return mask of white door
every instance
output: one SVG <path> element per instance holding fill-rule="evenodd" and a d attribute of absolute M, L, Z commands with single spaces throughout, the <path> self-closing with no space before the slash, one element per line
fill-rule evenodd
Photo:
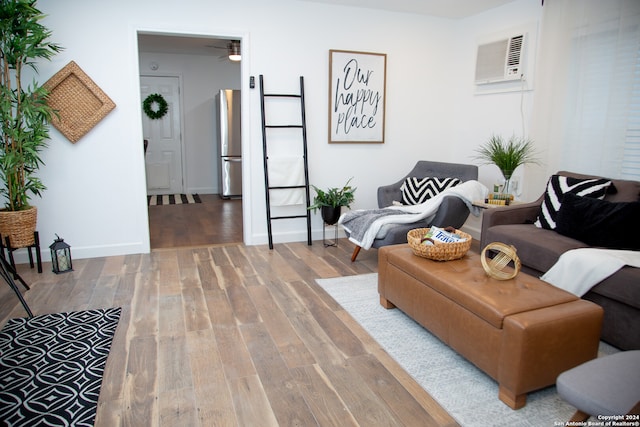
<path fill-rule="evenodd" d="M 182 144 L 181 140 L 180 125 L 179 77 L 171 77 L 141 76 L 140 82 L 141 92 L 141 98 L 143 102 L 150 94 L 160 94 L 168 104 L 168 111 L 162 118 L 152 119 L 142 112 L 143 137 L 148 143 L 145 159 L 147 186 L 147 194 L 150 195 L 183 193 Z M 155 102 L 152 107 L 153 112 L 158 110 L 158 106 Z"/>

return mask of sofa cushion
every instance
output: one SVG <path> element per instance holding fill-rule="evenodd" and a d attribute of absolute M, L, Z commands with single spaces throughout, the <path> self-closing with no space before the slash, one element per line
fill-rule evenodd
<path fill-rule="evenodd" d="M 402 203 L 406 205 L 414 205 L 423 203 L 443 191 L 459 184 L 461 180 L 454 177 L 447 178 L 427 177 L 422 178 L 416 177 L 408 177 L 405 180 L 401 188 L 402 194 Z"/>
<path fill-rule="evenodd" d="M 609 186 L 611 185 L 611 181 L 607 179 L 581 179 L 557 175 L 552 175 L 548 182 L 547 186 L 537 219 L 534 223 L 537 227 L 552 230 L 556 229 L 556 218 L 561 206 L 563 197 L 567 193 L 572 193 L 582 196 L 603 199 Z"/>
<path fill-rule="evenodd" d="M 629 266 L 625 266 L 614 274 L 605 279 L 593 287 L 585 296 L 586 298 L 590 294 L 597 294 L 612 300 L 618 301 L 636 309 L 640 310 L 640 283 L 640 268 L 636 268 Z"/>
<path fill-rule="evenodd" d="M 569 193 L 564 196 L 562 204 L 556 219 L 556 231 L 561 234 L 576 239 L 593 246 L 621 249 L 640 250 L 640 241 L 637 235 L 633 230 L 637 227 L 637 221 L 640 217 L 640 202 L 621 202 L 617 203 L 586 197 L 582 197 Z"/>
<path fill-rule="evenodd" d="M 500 242 L 514 246 L 521 261 L 522 265 L 543 273 L 552 267 L 557 261 L 561 254 L 569 250 L 579 248 L 590 247 L 585 243 L 560 234 L 555 231 L 538 228 L 532 224 L 508 224 L 490 227 L 486 232 L 488 238 L 487 242 Z"/>

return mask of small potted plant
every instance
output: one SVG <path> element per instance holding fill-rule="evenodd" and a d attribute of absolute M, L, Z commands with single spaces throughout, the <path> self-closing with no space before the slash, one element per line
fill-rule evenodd
<path fill-rule="evenodd" d="M 0 6 L 0 194 L 5 197 L 5 207 L 0 212 L 0 233 L 3 239 L 9 237 L 11 246 L 16 248 L 29 246 L 32 242 L 37 220 L 35 207 L 29 204 L 29 200 L 32 195 L 40 196 L 45 186 L 35 174 L 43 163 L 39 153 L 46 147 L 49 136 L 49 123 L 54 112 L 47 102 L 48 91 L 33 79 L 28 83 L 23 81 L 23 69 L 30 68 L 37 72 L 37 60 L 50 60 L 53 55 L 61 50 L 59 46 L 47 40 L 52 33 L 39 22 L 45 17 L 35 6 L 36 0 L 1 0 Z M 15 219 L 24 215 L 30 220 Z M 13 232 L 16 222 L 19 228 Z"/>
<path fill-rule="evenodd" d="M 501 171 L 505 180 L 503 193 L 509 194 L 509 182 L 514 172 L 518 166 L 529 163 L 538 164 L 534 147 L 532 140 L 520 137 L 513 136 L 506 142 L 502 136 L 492 135 L 488 141 L 482 146 L 477 149 L 475 158 L 482 161 L 485 164 L 495 164 Z"/>
<path fill-rule="evenodd" d="M 354 193 L 356 189 L 349 184 L 353 178 L 350 178 L 342 188 L 330 188 L 325 191 L 317 188 L 316 186 L 312 186 L 316 192 L 313 203 L 308 209 L 315 210 L 320 209 L 322 218 L 326 224 L 331 225 L 335 224 L 338 220 L 340 216 L 342 206 L 349 207 L 354 200 Z"/>

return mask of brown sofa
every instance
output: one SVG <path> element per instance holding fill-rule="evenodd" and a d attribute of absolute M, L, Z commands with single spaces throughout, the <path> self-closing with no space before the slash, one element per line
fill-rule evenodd
<path fill-rule="evenodd" d="M 539 213 L 544 194 L 534 202 L 484 210 L 481 235 L 481 248 L 492 242 L 502 242 L 514 246 L 522 263 L 522 271 L 538 277 L 554 265 L 562 253 L 568 250 L 590 246 L 583 242 L 551 230 L 539 228 L 533 224 Z M 640 350 L 640 269 L 626 266 L 592 288 L 583 298 L 595 302 L 604 309 L 604 318 L 601 339 L 623 350 Z M 605 196 L 604 200 L 612 202 L 635 202 L 640 200 L 640 182 L 612 179 L 613 187 Z M 598 177 L 561 171 L 558 175 L 585 179 Z M 640 225 L 635 222 L 634 228 L 624 231 L 638 237 Z"/>

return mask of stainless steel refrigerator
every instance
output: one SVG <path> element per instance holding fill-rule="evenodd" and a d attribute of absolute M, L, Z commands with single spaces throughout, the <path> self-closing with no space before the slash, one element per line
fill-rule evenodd
<path fill-rule="evenodd" d="M 216 97 L 216 104 L 217 110 L 216 114 L 218 127 L 217 139 L 217 143 L 219 178 L 219 187 L 220 197 L 225 198 L 239 198 L 242 194 L 242 161 L 241 138 L 241 94 L 240 90 L 220 90 Z"/>

